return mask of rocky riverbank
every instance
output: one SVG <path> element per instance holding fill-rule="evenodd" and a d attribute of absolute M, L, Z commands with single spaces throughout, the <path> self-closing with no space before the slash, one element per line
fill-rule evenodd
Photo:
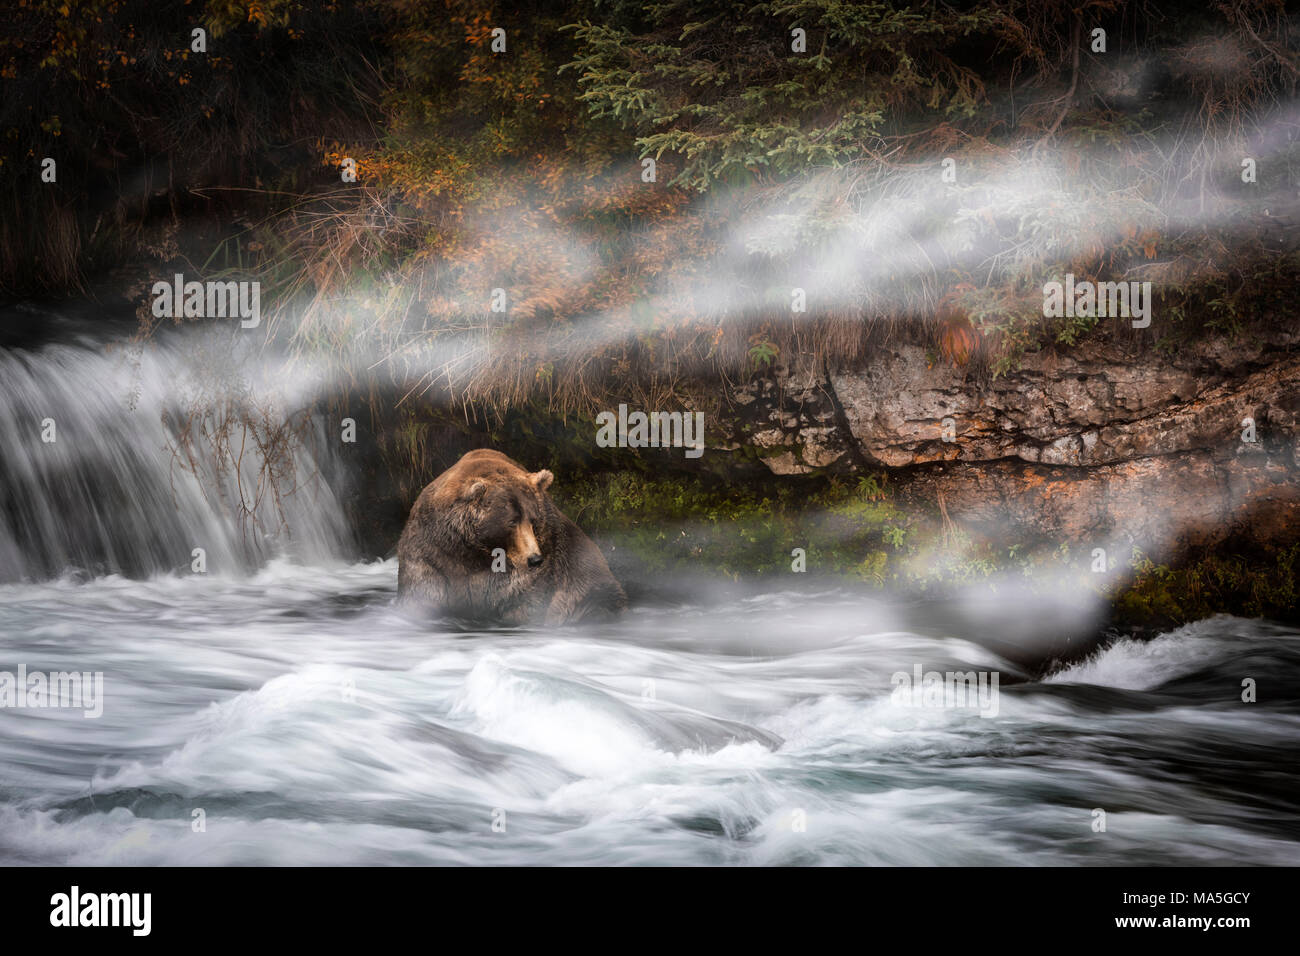
<path fill-rule="evenodd" d="M 905 343 L 883 348 L 864 367 L 776 368 L 772 374 L 735 390 L 736 418 L 724 420 L 731 449 L 750 444 L 774 475 L 888 473 L 902 503 L 946 511 L 948 519 L 1007 544 L 1035 541 L 1137 547 L 1156 560 L 1177 560 L 1191 550 L 1230 543 L 1266 546 L 1292 543 L 1300 526 L 1300 350 L 1300 331 L 1287 327 L 1267 343 L 1205 338 L 1167 352 L 1113 339 L 1086 340 L 1067 352 L 1030 354 L 1013 372 L 993 380 L 928 356 L 921 345 Z"/>

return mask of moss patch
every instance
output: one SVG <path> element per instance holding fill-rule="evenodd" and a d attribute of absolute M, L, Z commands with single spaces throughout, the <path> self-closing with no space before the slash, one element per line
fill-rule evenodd
<path fill-rule="evenodd" d="M 1152 626 L 1179 625 L 1218 613 L 1286 620 L 1300 620 L 1297 573 L 1300 544 L 1251 555 L 1229 555 L 1207 554 L 1177 567 L 1155 564 L 1141 554 L 1135 555 L 1133 565 L 1136 575 L 1132 585 L 1116 598 L 1116 607 L 1121 618 L 1131 623 Z"/>
<path fill-rule="evenodd" d="M 1091 574 L 1091 552 L 1063 545 L 1001 547 L 978 539 L 930 514 L 903 509 L 893 501 L 883 476 L 852 480 L 811 478 L 804 481 L 737 485 L 710 477 L 650 476 L 625 472 L 584 477 L 556 487 L 557 502 L 616 558 L 621 572 L 642 575 L 720 575 L 733 579 L 782 577 L 793 572 L 801 548 L 807 573 L 883 590 L 935 596 L 950 588 L 986 584 L 993 590 L 1010 576 L 1033 587 L 1057 588 L 1063 579 L 1112 601 L 1117 624 L 1168 627 L 1222 613 L 1287 620 L 1297 619 L 1299 546 L 1253 555 L 1206 554 L 1176 567 L 1155 564 L 1139 551 L 1106 575 Z"/>

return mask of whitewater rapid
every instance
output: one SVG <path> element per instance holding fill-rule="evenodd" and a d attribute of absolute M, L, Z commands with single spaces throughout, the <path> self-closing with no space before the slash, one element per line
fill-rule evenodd
<path fill-rule="evenodd" d="M 1300 635 L 1286 627 L 1226 617 L 1203 621 L 1144 642 L 1113 636 L 1088 659 L 1036 675 L 952 631 L 910 632 L 860 595 L 840 590 L 720 596 L 708 601 L 637 606 L 619 622 L 593 628 L 456 631 L 405 619 L 393 609 L 395 563 L 301 565 L 279 559 L 250 577 L 163 574 L 141 581 L 112 576 L 0 585 L 0 669 L 101 671 L 105 679 L 102 717 L 62 708 L 0 710 L 0 863 L 85 865 L 224 864 L 1295 864 L 1300 861 L 1300 825 L 1295 786 L 1300 754 Z M 999 711 L 991 718 L 966 708 L 911 708 L 893 695 L 892 674 L 926 668 L 1000 673 Z M 1258 701 L 1241 702 L 1242 678 L 1257 680 Z"/>

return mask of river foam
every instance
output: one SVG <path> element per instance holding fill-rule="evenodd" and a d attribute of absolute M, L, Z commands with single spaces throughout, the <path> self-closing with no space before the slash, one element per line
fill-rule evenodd
<path fill-rule="evenodd" d="M 1300 841 L 1294 782 L 1300 719 L 1294 704 L 1300 665 L 1296 631 L 1234 618 L 1214 618 L 1143 643 L 1121 639 L 1042 679 L 960 634 L 959 624 L 927 632 L 847 591 L 731 596 L 693 605 L 637 607 L 621 621 L 594 628 L 469 631 L 432 628 L 394 612 L 395 563 L 301 565 L 278 559 L 250 576 L 66 579 L 0 586 L 1 668 L 103 671 L 106 707 L 97 721 L 67 710 L 0 711 L 0 853 L 7 863 L 77 864 L 792 864 L 1295 864 Z M 1002 674 L 999 712 L 991 719 L 969 709 L 901 707 L 891 696 L 891 675 L 917 664 L 938 671 L 988 670 Z M 1241 677 L 1259 679 L 1259 702 L 1240 702 Z M 1094 831 L 1095 809 L 1106 810 L 1106 831 Z"/>

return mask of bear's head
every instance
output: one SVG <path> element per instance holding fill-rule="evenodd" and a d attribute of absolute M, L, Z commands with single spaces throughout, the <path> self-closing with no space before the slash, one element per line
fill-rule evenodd
<path fill-rule="evenodd" d="M 552 533 L 550 514 L 553 507 L 546 492 L 553 479 L 552 472 L 544 469 L 530 474 L 476 477 L 465 486 L 461 494 L 461 501 L 473 508 L 472 533 L 475 545 L 487 551 L 502 547 L 512 570 L 518 572 L 541 569 L 547 559 Z"/>

